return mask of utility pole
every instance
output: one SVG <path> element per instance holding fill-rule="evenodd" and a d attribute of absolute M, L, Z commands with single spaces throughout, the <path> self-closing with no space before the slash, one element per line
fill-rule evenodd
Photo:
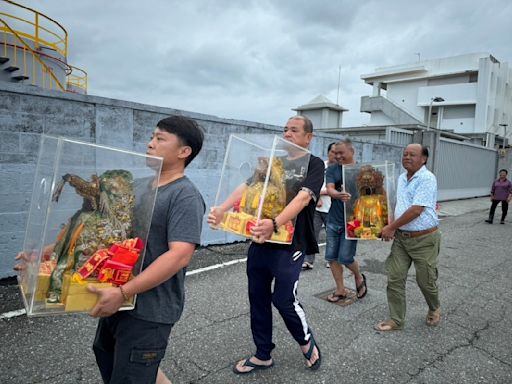
<path fill-rule="evenodd" d="M 340 89 L 341 73 L 341 65 L 339 65 L 339 71 L 338 80 L 337 95 L 336 104 L 339 105 L 339 97 Z"/>

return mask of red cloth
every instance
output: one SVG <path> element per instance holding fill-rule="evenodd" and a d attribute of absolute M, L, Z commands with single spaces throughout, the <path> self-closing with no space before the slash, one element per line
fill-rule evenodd
<path fill-rule="evenodd" d="M 121 285 L 127 282 L 130 278 L 132 269 L 137 262 L 144 245 L 143 241 L 138 238 L 124 240 L 123 242 L 113 244 L 110 248 L 97 250 L 77 272 L 82 279 L 85 279 L 96 272 L 98 273 L 97 280 L 103 282 L 110 282 L 117 285 Z"/>

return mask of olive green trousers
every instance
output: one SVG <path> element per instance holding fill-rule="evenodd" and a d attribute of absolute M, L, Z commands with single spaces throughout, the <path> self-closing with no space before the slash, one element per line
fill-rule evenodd
<path fill-rule="evenodd" d="M 391 252 L 386 261 L 386 269 L 388 277 L 387 291 L 387 295 L 390 317 L 397 324 L 399 328 L 403 328 L 406 311 L 406 283 L 408 272 L 412 263 L 414 263 L 416 274 L 416 281 L 431 311 L 437 310 L 440 306 L 437 283 L 438 275 L 438 257 L 440 248 L 441 236 L 439 229 L 435 232 L 412 238 L 405 237 L 403 233 L 397 231 L 391 248 Z"/>

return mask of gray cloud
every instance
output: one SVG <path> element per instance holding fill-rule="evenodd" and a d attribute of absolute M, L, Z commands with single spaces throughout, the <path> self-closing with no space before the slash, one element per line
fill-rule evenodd
<path fill-rule="evenodd" d="M 367 116 L 359 113 L 359 97 L 370 94 L 371 88 L 361 81 L 360 75 L 374 71 L 378 67 L 415 62 L 419 51 L 422 59 L 436 58 L 471 52 L 489 52 L 502 61 L 511 61 L 512 5 L 508 0 L 491 0 L 484 2 L 465 0 L 414 2 L 402 0 L 385 1 L 321 0 L 252 0 L 242 1 L 220 0 L 154 0 L 143 2 L 132 0 L 90 1 L 65 3 L 55 0 L 32 0 L 30 6 L 59 21 L 69 32 L 70 62 L 85 69 L 89 75 L 89 93 L 97 95 L 212 114 L 223 117 L 249 120 L 280 125 L 293 113 L 290 109 L 307 102 L 320 93 L 337 101 L 338 69 L 341 65 L 341 82 L 340 103 L 351 111 L 344 115 L 344 126 L 357 125 L 367 121 Z"/>

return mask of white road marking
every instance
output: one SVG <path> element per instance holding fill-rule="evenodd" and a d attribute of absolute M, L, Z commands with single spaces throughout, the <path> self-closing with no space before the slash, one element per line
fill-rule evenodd
<path fill-rule="evenodd" d="M 243 258 L 239 259 L 232 260 L 227 262 L 214 265 L 189 271 L 186 272 L 186 276 L 194 275 L 197 274 L 225 267 L 239 263 L 246 262 L 247 258 Z M 0 319 L 7 319 L 24 315 L 26 313 L 25 309 L 20 309 L 0 314 Z M 325 243 L 320 243 L 319 246 L 325 246 Z"/>
<path fill-rule="evenodd" d="M 26 313 L 25 309 L 19 309 L 21 310 L 16 310 L 0 314 L 0 319 L 7 319 L 20 316 L 25 314 Z"/>
<path fill-rule="evenodd" d="M 241 258 L 243 259 L 238 259 L 232 260 L 227 262 L 214 265 L 189 271 L 186 272 L 186 276 L 188 276 L 208 271 L 221 268 L 246 261 L 248 259 L 246 258 Z"/>

